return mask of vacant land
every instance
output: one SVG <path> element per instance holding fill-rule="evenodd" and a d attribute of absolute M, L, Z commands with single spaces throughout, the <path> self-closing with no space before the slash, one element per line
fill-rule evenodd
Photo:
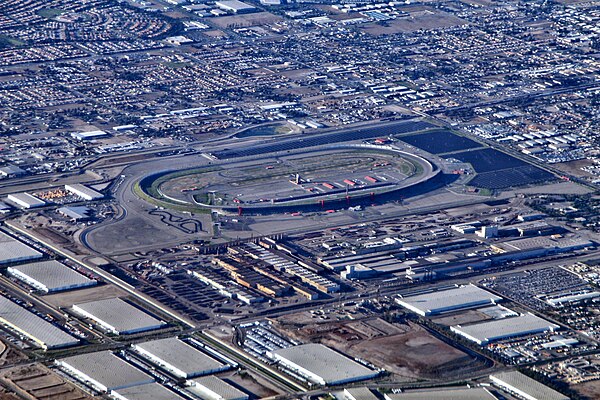
<path fill-rule="evenodd" d="M 406 325 L 391 324 L 378 318 L 356 321 L 344 321 L 305 325 L 299 329 L 294 324 L 286 327 L 286 334 L 306 342 L 319 342 L 336 349 L 351 356 L 362 358 L 396 375 L 395 379 L 446 379 L 450 378 L 459 370 L 461 374 L 482 368 L 483 364 L 474 358 L 436 338 L 420 326 L 410 323 Z"/>
<path fill-rule="evenodd" d="M 41 364 L 30 364 L 28 365 L 15 367 L 3 371 L 0 376 L 0 381 L 7 387 L 26 396 L 38 399 L 53 399 L 70 400 L 89 399 L 91 397 L 71 383 L 65 380 L 54 372 Z"/>

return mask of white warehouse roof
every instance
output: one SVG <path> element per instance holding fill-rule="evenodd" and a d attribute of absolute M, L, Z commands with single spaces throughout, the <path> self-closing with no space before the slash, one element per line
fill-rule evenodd
<path fill-rule="evenodd" d="M 249 395 L 231 385 L 218 377 L 212 376 L 209 376 L 200 378 L 193 381 L 192 386 L 188 387 L 188 391 L 193 394 L 207 400 L 245 400 L 249 398 Z"/>
<path fill-rule="evenodd" d="M 501 388 L 517 394 L 521 397 L 530 400 L 568 400 L 568 397 L 521 373 L 517 371 L 513 371 L 511 372 L 499 373 L 490 375 L 490 379 L 493 383 Z"/>
<path fill-rule="evenodd" d="M 112 392 L 112 396 L 119 400 L 184 400 L 183 398 L 174 392 L 157 383 L 148 383 L 145 384 L 117 390 Z"/>
<path fill-rule="evenodd" d="M 322 385 L 333 385 L 368 379 L 376 377 L 378 373 L 321 344 L 310 343 L 277 350 L 272 353 L 273 357 L 283 365 L 306 377 L 313 382 Z"/>
<path fill-rule="evenodd" d="M 229 366 L 217 360 L 176 338 L 165 338 L 133 345 L 135 350 L 156 364 L 168 370 L 179 377 L 186 378 L 218 372 L 229 369 Z"/>
<path fill-rule="evenodd" d="M 78 272 L 55 260 L 32 263 L 8 268 L 8 272 L 25 283 L 39 290 L 46 292 L 54 292 L 95 285 L 96 281 L 88 278 Z"/>
<path fill-rule="evenodd" d="M 12 263 L 13 262 L 37 259 L 43 257 L 42 253 L 19 241 L 1 232 L 0 233 L 0 264 Z"/>
<path fill-rule="evenodd" d="M 8 200 L 17 205 L 23 208 L 32 208 L 44 206 L 47 203 L 28 193 L 22 192 L 24 193 L 19 193 L 9 194 L 7 197 Z"/>
<path fill-rule="evenodd" d="M 395 394 L 385 394 L 385 400 L 476 400 L 495 399 L 497 398 L 484 388 L 469 388 L 451 389 L 445 388 L 447 389 L 431 390 L 418 390 Z"/>
<path fill-rule="evenodd" d="M 117 334 L 127 334 L 157 329 L 166 324 L 119 298 L 108 299 L 89 302 L 81 304 L 73 305 L 73 310 L 82 315 L 95 321 L 107 330 Z"/>
<path fill-rule="evenodd" d="M 481 345 L 494 341 L 512 337 L 525 336 L 525 335 L 557 330 L 560 326 L 529 313 L 517 317 L 507 318 L 474 324 L 465 326 L 458 325 L 450 327 L 452 331 L 465 337 Z"/>
<path fill-rule="evenodd" d="M 154 379 L 149 375 L 141 371 L 109 351 L 100 352 L 78 355 L 57 360 L 56 363 L 67 370 L 70 374 L 83 381 L 90 384 L 100 391 L 111 391 L 154 382 Z"/>
<path fill-rule="evenodd" d="M 100 199 L 104 197 L 104 195 L 88 187 L 81 184 L 71 184 L 69 185 L 65 185 L 65 190 L 82 198 L 86 200 L 93 200 Z"/>
<path fill-rule="evenodd" d="M 395 299 L 398 304 L 416 313 L 424 316 L 438 314 L 446 311 L 457 310 L 478 306 L 490 305 L 502 300 L 502 298 L 491 293 L 474 285 L 468 285 L 447 290 L 443 290 L 414 296 L 402 297 Z"/>
<path fill-rule="evenodd" d="M 0 322 L 19 332 L 35 342 L 41 347 L 45 349 L 57 348 L 70 346 L 79 344 L 79 340 L 40 317 L 2 296 L 0 296 Z"/>

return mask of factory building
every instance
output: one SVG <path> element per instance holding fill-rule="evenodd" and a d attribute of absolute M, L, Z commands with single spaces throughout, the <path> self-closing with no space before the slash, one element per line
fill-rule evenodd
<path fill-rule="evenodd" d="M 450 330 L 480 345 L 485 345 L 491 342 L 509 338 L 554 331 L 561 327 L 546 320 L 529 313 L 517 317 L 507 318 L 463 326 L 460 325 L 452 326 Z"/>
<path fill-rule="evenodd" d="M 365 380 L 377 377 L 379 373 L 368 368 L 325 346 L 321 344 L 310 343 L 297 346 L 279 349 L 269 353 L 268 355 L 280 363 L 280 365 L 305 378 L 311 382 L 320 385 L 338 385 L 358 381 Z"/>
<path fill-rule="evenodd" d="M 527 400 L 568 400 L 568 397 L 517 371 L 510 371 L 512 372 L 499 373 L 490 375 L 490 379 L 495 386 L 520 398 Z"/>
<path fill-rule="evenodd" d="M 28 285 L 38 290 L 48 293 L 70 290 L 78 288 L 93 286 L 98 282 L 88 278 L 76 271 L 57 261 L 52 260 L 32 263 L 8 268 L 7 271 L 13 276 Z"/>
<path fill-rule="evenodd" d="M 118 335 L 123 334 L 131 334 L 161 328 L 167 324 L 159 320 L 119 298 L 111 298 L 103 300 L 89 302 L 81 304 L 73 305 L 73 311 L 81 315 L 94 321 L 105 330 Z"/>
<path fill-rule="evenodd" d="M 378 398 L 369 388 L 365 387 L 360 387 L 358 388 L 350 388 L 344 389 L 344 400 L 378 400 Z"/>
<path fill-rule="evenodd" d="M 486 388 L 445 388 L 441 389 L 413 390 L 407 392 L 392 394 L 385 394 L 385 400 L 487 400 L 485 399 L 496 400 L 496 397 L 490 393 Z"/>
<path fill-rule="evenodd" d="M 197 349 L 176 338 L 167 338 L 132 345 L 134 350 L 145 358 L 176 376 L 180 378 L 188 378 L 216 373 L 227 370 L 230 366 L 219 361 Z"/>
<path fill-rule="evenodd" d="M 444 312 L 460 310 L 474 307 L 478 307 L 492 305 L 502 300 L 502 298 L 491 293 L 474 285 L 468 285 L 447 290 L 443 290 L 414 296 L 400 297 L 396 299 L 396 303 L 422 316 L 427 316 L 439 314 Z"/>
<path fill-rule="evenodd" d="M 0 296 L 0 323 L 21 334 L 34 342 L 44 350 L 60 348 L 77 345 L 79 340 L 26 309 L 18 305 L 5 297 Z"/>
<path fill-rule="evenodd" d="M 140 385 L 121 389 L 111 392 L 111 396 L 117 400 L 183 400 L 185 399 L 172 391 L 157 383 L 147 383 Z"/>
<path fill-rule="evenodd" d="M 100 199 L 104 197 L 104 195 L 88 187 L 81 184 L 72 184 L 68 185 L 65 185 L 65 190 L 70 193 L 89 201 Z"/>
<path fill-rule="evenodd" d="M 154 382 L 153 378 L 117 356 L 109 351 L 103 351 L 92 353 L 78 355 L 57 360 L 55 363 L 70 375 L 99 391 L 107 393 Z"/>
<path fill-rule="evenodd" d="M 75 139 L 82 141 L 90 140 L 107 137 L 108 135 L 106 132 L 99 130 L 95 131 L 81 132 L 75 132 L 70 135 Z"/>
<path fill-rule="evenodd" d="M 42 253 L 36 250 L 12 237 L 0 231 L 0 265 L 38 259 L 43 257 Z"/>
<path fill-rule="evenodd" d="M 249 399 L 249 395 L 238 389 L 230 384 L 219 378 L 214 376 L 208 376 L 191 381 L 191 385 L 186 389 L 192 394 L 206 400 L 245 400 Z"/>
<path fill-rule="evenodd" d="M 252 12 L 256 10 L 254 6 L 247 4 L 237 0 L 223 0 L 221 1 L 216 1 L 215 4 L 218 8 L 228 12 L 239 13 Z"/>
<path fill-rule="evenodd" d="M 7 195 L 7 200 L 20 207 L 24 209 L 28 209 L 45 206 L 46 204 L 44 201 L 28 193 L 22 192 L 24 193 L 16 193 Z"/>

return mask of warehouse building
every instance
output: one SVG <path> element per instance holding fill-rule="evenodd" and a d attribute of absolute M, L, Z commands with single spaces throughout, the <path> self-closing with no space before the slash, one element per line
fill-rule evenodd
<path fill-rule="evenodd" d="M 56 364 L 62 368 L 70 375 L 101 392 L 109 392 L 154 382 L 153 378 L 130 364 L 109 351 L 104 351 L 100 352 L 83 354 L 56 360 Z"/>
<path fill-rule="evenodd" d="M 36 250 L 12 237 L 0 231 L 0 265 L 38 259 L 43 257 L 42 253 Z"/>
<path fill-rule="evenodd" d="M 46 204 L 44 201 L 28 193 L 22 192 L 24 193 L 20 193 L 10 194 L 7 196 L 7 200 L 23 209 L 28 209 L 45 206 Z"/>
<path fill-rule="evenodd" d="M 104 197 L 104 195 L 88 187 L 81 184 L 71 184 L 69 185 L 65 185 L 65 190 L 70 193 L 89 201 L 94 200 L 100 199 Z"/>
<path fill-rule="evenodd" d="M 216 1 L 215 4 L 218 8 L 228 12 L 239 13 L 252 12 L 256 10 L 254 6 L 242 2 L 237 0 L 223 0 L 221 1 Z"/>
<path fill-rule="evenodd" d="M 91 140 L 107 137 L 108 135 L 106 132 L 99 130 L 95 131 L 81 132 L 75 132 L 70 135 L 75 139 L 82 141 Z"/>
<path fill-rule="evenodd" d="M 18 305 L 5 297 L 0 296 L 0 323 L 21 334 L 29 339 L 45 350 L 60 348 L 77 345 L 79 340 L 26 309 Z"/>
<path fill-rule="evenodd" d="M 118 335 L 123 334 L 131 334 L 161 328 L 166 324 L 119 298 L 112 298 L 103 300 L 89 302 L 81 304 L 73 305 L 73 311 L 81 315 L 94 321 L 107 331 Z"/>
<path fill-rule="evenodd" d="M 211 374 L 227 370 L 230 366 L 219 361 L 197 349 L 176 338 L 167 338 L 132 345 L 134 350 L 145 358 L 176 376 L 182 378 L 191 378 L 191 377 Z"/>
<path fill-rule="evenodd" d="M 527 400 L 568 400 L 568 397 L 517 371 L 510 372 L 500 373 L 490 375 L 490 379 L 494 385 L 505 391 Z"/>
<path fill-rule="evenodd" d="M 186 389 L 192 394 L 206 400 L 245 400 L 249 399 L 249 395 L 238 389 L 230 384 L 219 378 L 214 376 L 208 376 L 191 381 L 191 385 Z"/>
<path fill-rule="evenodd" d="M 8 268 L 7 271 L 13 276 L 28 285 L 38 290 L 48 293 L 70 290 L 78 288 L 93 286 L 98 282 L 88 278 L 76 271 L 57 261 L 52 260 L 32 263 Z"/>
<path fill-rule="evenodd" d="M 146 384 L 130 387 L 111 392 L 111 396 L 118 400 L 183 400 L 185 399 L 172 391 L 157 383 L 148 383 Z"/>
<path fill-rule="evenodd" d="M 460 310 L 474 307 L 478 307 L 492 305 L 502 300 L 502 298 L 491 293 L 474 285 L 471 284 L 447 290 L 443 290 L 414 296 L 400 297 L 395 300 L 398 304 L 422 316 L 436 315 L 444 312 Z"/>
<path fill-rule="evenodd" d="M 380 400 L 369 388 L 365 387 L 359 387 L 357 388 L 348 388 L 344 389 L 344 400 Z"/>
<path fill-rule="evenodd" d="M 487 400 L 485 399 L 496 400 L 496 397 L 490 393 L 486 388 L 442 388 L 444 389 L 422 390 L 414 390 L 407 392 L 392 394 L 385 394 L 385 400 Z"/>
<path fill-rule="evenodd" d="M 346 383 L 369 379 L 377 377 L 379 373 L 368 368 L 325 346 L 321 344 L 310 343 L 297 346 L 279 349 L 273 352 L 267 354 L 278 362 L 284 367 L 314 383 L 321 385 L 338 385 Z"/>
<path fill-rule="evenodd" d="M 561 327 L 546 320 L 529 313 L 516 317 L 500 319 L 487 322 L 477 323 L 465 326 L 458 325 L 450 327 L 452 331 L 480 345 L 485 345 L 491 342 L 509 338 L 554 331 Z"/>

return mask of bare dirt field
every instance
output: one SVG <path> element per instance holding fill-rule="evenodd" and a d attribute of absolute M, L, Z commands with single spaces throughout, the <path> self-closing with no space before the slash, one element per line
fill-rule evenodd
<path fill-rule="evenodd" d="M 390 324 L 378 318 L 358 321 L 345 321 L 307 325 L 299 329 L 295 325 L 277 326 L 285 329 L 287 335 L 306 342 L 310 341 L 322 343 L 352 356 L 364 359 L 396 375 L 408 379 L 433 379 L 450 378 L 456 371 L 475 370 L 482 368 L 483 364 L 470 356 L 438 339 L 419 326 L 411 323 L 407 325 Z"/>
<path fill-rule="evenodd" d="M 375 23 L 366 24 L 362 26 L 363 31 L 375 36 L 417 31 L 421 29 L 434 29 L 462 25 L 468 23 L 464 20 L 443 12 L 425 9 L 421 11 L 411 12 L 409 16 L 404 18 L 399 18 L 391 21 L 387 21 L 383 24 Z"/>
<path fill-rule="evenodd" d="M 265 398 L 275 396 L 282 393 L 269 387 L 269 385 L 261 378 L 248 371 L 241 371 L 241 372 L 224 376 L 219 376 L 223 379 L 234 385 L 244 389 L 247 392 L 251 392 L 255 398 Z"/>
<path fill-rule="evenodd" d="M 282 20 L 282 18 L 273 14 L 266 12 L 261 12 L 257 13 L 245 14 L 240 15 L 219 17 L 210 20 L 217 26 L 222 28 L 233 27 L 239 28 L 243 27 L 260 26 L 275 23 Z"/>
<path fill-rule="evenodd" d="M 78 388 L 73 384 L 65 380 L 54 372 L 41 364 L 30 364 L 12 368 L 2 371 L 0 378 L 3 385 L 28 397 L 40 399 L 52 399 L 71 400 L 88 399 L 92 397 Z"/>
<path fill-rule="evenodd" d="M 111 284 L 104 285 L 93 287 L 86 289 L 75 290 L 71 291 L 44 296 L 44 300 L 55 307 L 70 307 L 74 304 L 84 303 L 85 302 L 99 300 L 116 297 L 123 297 L 127 295 L 126 292 Z"/>
<path fill-rule="evenodd" d="M 600 399 L 600 381 L 596 380 L 597 381 L 591 381 L 575 385 L 572 386 L 572 389 L 576 391 L 581 395 L 585 396 L 590 399 Z"/>

